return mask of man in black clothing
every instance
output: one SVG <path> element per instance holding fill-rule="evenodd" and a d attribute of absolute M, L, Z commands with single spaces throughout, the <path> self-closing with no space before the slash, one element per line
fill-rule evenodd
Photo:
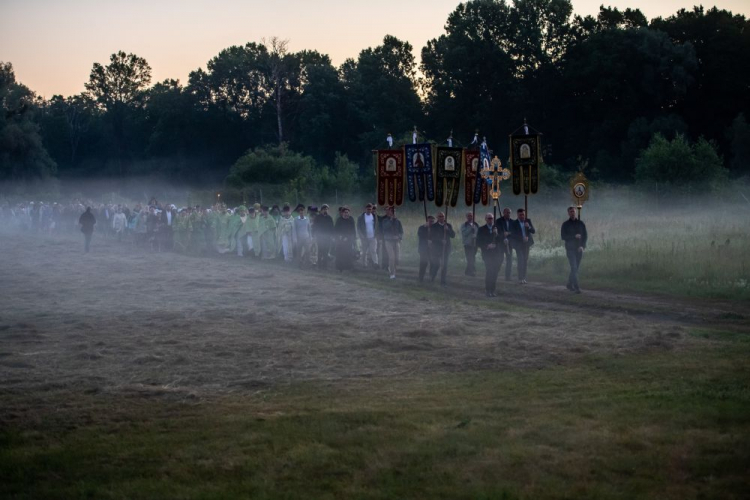
<path fill-rule="evenodd" d="M 561 238 L 565 243 L 566 254 L 570 265 L 570 272 L 567 285 L 568 290 L 577 293 L 581 293 L 578 282 L 577 276 L 580 264 L 587 241 L 587 233 L 585 224 L 576 217 L 576 208 L 571 206 L 567 210 L 569 218 L 562 224 L 561 231 Z"/>
<path fill-rule="evenodd" d="M 498 227 L 498 234 L 502 239 L 502 244 L 501 249 L 504 254 L 505 260 L 505 280 L 510 281 L 511 277 L 513 254 L 510 237 L 511 233 L 511 225 L 514 221 L 510 218 L 511 212 L 510 208 L 505 207 L 502 213 L 502 217 L 495 223 Z"/>
<path fill-rule="evenodd" d="M 495 297 L 496 283 L 503 257 L 503 253 L 500 246 L 497 242 L 498 236 L 498 230 L 494 223 L 494 218 L 493 214 L 489 213 L 485 216 L 486 225 L 479 228 L 477 235 L 477 247 L 480 249 L 485 266 L 485 289 L 487 297 Z"/>
<path fill-rule="evenodd" d="M 85 239 L 85 244 L 84 248 L 86 253 L 88 253 L 90 248 L 90 243 L 92 238 L 94 227 L 96 223 L 96 219 L 91 211 L 91 207 L 87 207 L 84 213 L 80 216 L 79 220 L 79 224 L 81 227 L 81 231 L 84 235 Z"/>
<path fill-rule="evenodd" d="M 526 214 L 524 209 L 520 208 L 517 211 L 517 220 L 511 223 L 511 233 L 510 238 L 516 251 L 517 263 L 517 270 L 519 283 L 526 284 L 528 258 L 530 247 L 534 244 L 533 235 L 535 231 L 530 219 L 526 219 Z"/>
<path fill-rule="evenodd" d="M 431 281 L 434 281 L 439 267 L 441 271 L 441 285 L 446 287 L 447 283 L 446 277 L 449 257 L 452 249 L 451 239 L 455 237 L 456 233 L 453 229 L 451 224 L 447 223 L 444 213 L 440 212 L 437 215 L 437 222 L 432 228 L 433 251 L 436 253 L 435 258 L 435 267 L 431 267 Z"/>
<path fill-rule="evenodd" d="M 323 204 L 318 215 L 316 216 L 315 223 L 312 228 L 313 236 L 316 242 L 318 251 L 318 256 L 317 265 L 319 269 L 326 269 L 330 260 L 330 255 L 332 248 L 334 229 L 334 222 L 332 218 L 328 213 L 329 207 L 327 204 Z"/>
<path fill-rule="evenodd" d="M 431 275 L 434 267 L 434 252 L 432 249 L 432 230 L 435 218 L 431 215 L 426 216 L 426 223 L 420 226 L 417 231 L 419 260 L 419 282 L 423 282 L 428 263 L 430 266 Z"/>

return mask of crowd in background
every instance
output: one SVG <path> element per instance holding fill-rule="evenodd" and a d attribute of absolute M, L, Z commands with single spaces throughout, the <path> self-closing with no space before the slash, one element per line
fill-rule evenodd
<path fill-rule="evenodd" d="M 119 242 L 156 251 L 174 251 L 190 255 L 233 254 L 238 257 L 281 261 L 304 268 L 314 266 L 325 270 L 332 263 L 337 271 L 354 270 L 357 260 L 366 268 L 387 270 L 391 279 L 395 279 L 404 231 L 393 207 L 385 207 L 385 215 L 377 215 L 378 205 L 368 203 L 355 221 L 348 206 L 340 206 L 334 220 L 327 203 L 319 207 L 299 204 L 293 208 L 288 204 L 268 206 L 257 203 L 249 207 L 241 205 L 234 208 L 218 203 L 210 207 L 191 206 L 178 209 L 174 204 L 164 204 L 153 198 L 146 204 L 137 203 L 131 207 L 123 204 L 93 204 L 77 199 L 68 204 L 36 202 L 0 206 L 0 225 L 48 235 L 79 230 L 85 234 L 85 251 L 88 252 L 94 231 Z M 417 231 L 419 262 L 419 281 L 423 282 L 429 266 L 429 279 L 434 282 L 439 272 L 441 285 L 446 285 L 448 263 L 452 246 L 451 240 L 459 236 L 466 260 L 465 275 L 475 276 L 475 256 L 480 250 L 485 266 L 485 288 L 488 296 L 494 297 L 496 280 L 504 263 L 506 280 L 511 280 L 511 268 L 515 259 L 518 282 L 525 285 L 529 250 L 534 243 L 535 228 L 522 209 L 517 209 L 517 218 L 512 220 L 510 208 L 505 208 L 496 222 L 492 214 L 485 214 L 485 225 L 480 227 L 473 219 L 472 211 L 466 214 L 466 220 L 456 232 L 440 211 L 435 218 L 430 214 Z M 569 220 L 560 229 L 571 269 L 567 288 L 580 294 L 577 273 L 586 243 L 586 226 L 577 219 L 574 207 L 568 209 Z"/>
<path fill-rule="evenodd" d="M 88 231 L 86 251 L 92 232 L 138 247 L 159 251 L 174 251 L 195 256 L 232 253 L 238 256 L 268 260 L 278 259 L 304 267 L 316 266 L 324 269 L 332 263 L 341 271 L 354 269 L 355 262 L 361 258 L 365 267 L 388 269 L 391 277 L 395 277 L 399 243 L 403 237 L 403 229 L 393 207 L 387 207 L 385 215 L 377 215 L 377 206 L 369 204 L 356 222 L 347 206 L 339 207 L 335 220 L 329 213 L 330 207 L 325 204 L 320 207 L 299 205 L 293 208 L 289 204 L 268 206 L 257 203 L 249 207 L 242 205 L 234 208 L 218 203 L 210 207 L 192 206 L 178 208 L 173 204 L 160 202 L 153 197 L 147 204 L 137 203 L 132 205 L 109 203 L 94 204 L 85 200 L 76 199 L 67 204 L 60 203 L 32 202 L 13 204 L 5 203 L 0 209 L 1 223 L 6 227 L 52 235 L 81 230 L 81 217 L 90 213 L 95 222 L 91 231 L 84 225 L 84 235 Z"/>

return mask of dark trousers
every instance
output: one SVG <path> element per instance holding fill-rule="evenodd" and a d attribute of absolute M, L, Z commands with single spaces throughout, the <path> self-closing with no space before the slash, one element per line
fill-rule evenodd
<path fill-rule="evenodd" d="M 420 252 L 419 270 L 419 280 L 421 283 L 424 279 L 428 265 L 430 269 L 430 275 L 433 280 L 436 275 L 438 270 L 440 266 L 438 258 L 440 258 L 433 253 L 435 252 L 425 251 Z"/>
<path fill-rule="evenodd" d="M 92 239 L 93 233 L 94 232 L 87 232 L 85 233 L 84 234 L 85 240 L 84 245 L 85 253 L 88 253 L 90 249 L 90 244 Z"/>
<path fill-rule="evenodd" d="M 570 268 L 570 272 L 567 285 L 575 290 L 575 289 L 579 289 L 578 278 L 577 276 L 580 265 L 581 259 L 582 261 L 583 252 L 576 249 L 566 249 L 566 254 L 569 262 Z"/>
<path fill-rule="evenodd" d="M 382 269 L 389 269 L 389 258 L 388 253 L 385 248 L 384 239 L 378 239 L 378 253 L 379 251 L 378 257 L 381 270 Z"/>
<path fill-rule="evenodd" d="M 440 274 L 441 284 L 446 284 L 447 282 L 446 278 L 447 274 L 448 262 L 450 254 L 450 248 L 446 248 L 441 252 L 439 248 L 436 253 L 434 252 L 432 265 L 430 270 L 431 278 L 433 282 L 437 274 L 438 270 L 440 270 Z"/>
<path fill-rule="evenodd" d="M 494 293 L 496 289 L 496 282 L 502 263 L 502 253 L 497 256 L 490 257 L 484 260 L 485 268 L 485 291 L 489 293 Z"/>
<path fill-rule="evenodd" d="M 465 275 L 470 276 L 475 276 L 476 272 L 475 264 L 476 262 L 477 246 L 464 246 L 464 251 L 466 260 L 466 264 Z"/>
<path fill-rule="evenodd" d="M 529 251 L 529 245 L 522 242 L 516 244 L 517 272 L 519 281 L 526 280 L 527 267 Z"/>
<path fill-rule="evenodd" d="M 328 264 L 331 259 L 330 254 L 332 247 L 332 239 L 326 236 L 323 236 L 316 238 L 316 240 L 318 251 L 318 257 L 317 266 L 322 269 L 327 268 Z"/>

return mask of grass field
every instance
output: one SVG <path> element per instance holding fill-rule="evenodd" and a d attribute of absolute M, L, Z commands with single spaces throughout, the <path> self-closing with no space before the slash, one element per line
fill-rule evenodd
<path fill-rule="evenodd" d="M 374 272 L 343 273 L 310 271 L 229 256 L 206 258 L 147 252 L 95 235 L 92 253 L 83 257 L 79 238 L 0 233 L 0 484 L 0 499 L 111 498 L 391 499 L 396 498 L 493 499 L 744 499 L 750 490 L 750 319 L 745 281 L 749 223 L 741 205 L 716 203 L 710 208 L 646 210 L 613 197 L 609 206 L 583 212 L 591 237 L 581 276 L 584 295 L 571 295 L 563 288 L 566 266 L 557 240 L 566 204 L 532 201 L 529 211 L 538 231 L 527 286 L 499 281 L 497 300 L 484 298 L 481 278 L 463 277 L 462 252 L 453 253 L 448 289 L 416 282 L 414 239 L 420 217 L 413 209 L 400 211 L 407 230 L 403 265 L 396 281 Z"/>
<path fill-rule="evenodd" d="M 0 466 L 4 479 L 0 492 L 7 498 L 652 498 L 746 498 L 748 487 L 750 403 L 750 335 L 726 336 L 704 330 L 681 352 L 660 352 L 626 357 L 594 356 L 574 365 L 540 369 L 357 381 L 344 384 L 306 383 L 286 385 L 257 393 L 203 400 L 171 401 L 158 397 L 49 394 L 46 410 L 0 433 Z"/>

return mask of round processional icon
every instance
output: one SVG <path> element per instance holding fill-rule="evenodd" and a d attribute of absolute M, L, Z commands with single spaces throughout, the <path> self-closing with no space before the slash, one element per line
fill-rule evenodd
<path fill-rule="evenodd" d="M 573 193 L 576 198 L 584 198 L 586 193 L 586 188 L 585 184 L 581 183 L 576 183 L 573 187 Z"/>

